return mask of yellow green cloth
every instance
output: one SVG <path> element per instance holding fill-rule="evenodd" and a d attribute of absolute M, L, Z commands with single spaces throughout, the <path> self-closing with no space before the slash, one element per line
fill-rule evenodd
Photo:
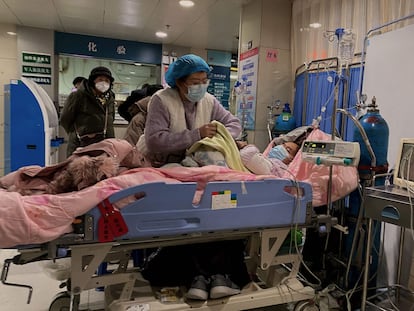
<path fill-rule="evenodd" d="M 229 168 L 240 171 L 249 172 L 249 170 L 242 163 L 239 150 L 233 138 L 225 126 L 221 123 L 217 121 L 212 121 L 212 123 L 217 124 L 217 132 L 215 136 L 211 138 L 206 137 L 197 142 L 192 145 L 188 151 L 189 155 L 195 152 L 202 146 L 207 146 L 215 149 L 223 154 L 226 162 Z"/>

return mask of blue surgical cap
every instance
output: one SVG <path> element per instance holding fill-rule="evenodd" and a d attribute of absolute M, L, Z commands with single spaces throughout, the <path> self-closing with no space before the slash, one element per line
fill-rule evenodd
<path fill-rule="evenodd" d="M 192 54 L 188 54 L 179 58 L 169 66 L 167 71 L 165 75 L 165 79 L 170 87 L 176 87 L 176 79 L 184 77 L 196 72 L 205 72 L 210 73 L 210 68 L 206 62 L 200 57 L 196 55 Z"/>

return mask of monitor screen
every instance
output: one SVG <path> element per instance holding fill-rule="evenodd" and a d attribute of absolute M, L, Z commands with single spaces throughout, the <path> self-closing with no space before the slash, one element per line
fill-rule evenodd
<path fill-rule="evenodd" d="M 414 189 L 414 138 L 402 138 L 400 143 L 398 156 L 396 165 L 394 173 L 394 184 L 401 186 L 401 187 Z"/>

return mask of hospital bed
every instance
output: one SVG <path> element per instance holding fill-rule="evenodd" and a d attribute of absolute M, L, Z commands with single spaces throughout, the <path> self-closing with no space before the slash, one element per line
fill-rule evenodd
<path fill-rule="evenodd" d="M 80 310 L 80 292 L 101 287 L 105 288 L 105 308 L 109 310 L 188 310 L 194 308 L 202 310 L 243 310 L 310 299 L 315 295 L 312 287 L 304 286 L 297 278 L 301 258 L 296 243 L 290 243 L 290 247 L 281 247 L 291 229 L 314 225 L 312 202 L 312 189 L 310 183 L 271 178 L 262 180 L 240 181 L 220 181 L 208 182 L 203 189 L 200 200 L 194 205 L 194 196 L 198 189 L 195 182 L 170 183 L 160 182 L 144 183 L 115 192 L 86 213 L 76 218 L 73 225 L 73 232 L 64 234 L 56 239 L 40 244 L 15 246 L 20 254 L 5 261 L 1 277 L 3 284 L 27 287 L 31 295 L 33 289 L 28 285 L 8 283 L 7 277 L 11 264 L 21 265 L 36 261 L 64 258 L 70 258 L 71 264 L 70 278 L 65 283 L 68 289 L 52 302 L 49 310 L 62 310 L 69 307 L 73 310 Z M 185 301 L 179 296 L 176 301 L 165 303 L 154 297 L 155 290 L 141 277 L 139 268 L 131 264 L 134 251 L 141 249 L 230 239 L 248 239 L 246 262 L 249 272 L 256 277 L 239 295 L 202 302 Z M 109 263 L 113 269 L 108 273 L 96 273 L 103 263 Z"/>

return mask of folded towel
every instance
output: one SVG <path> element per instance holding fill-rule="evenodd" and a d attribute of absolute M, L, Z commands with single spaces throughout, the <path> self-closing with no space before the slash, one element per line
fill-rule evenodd
<path fill-rule="evenodd" d="M 229 168 L 240 171 L 248 172 L 249 171 L 242 163 L 239 150 L 233 138 L 225 126 L 221 123 L 217 121 L 211 122 L 217 124 L 217 132 L 215 136 L 211 138 L 206 137 L 195 143 L 188 150 L 187 154 L 193 154 L 199 150 L 203 147 L 207 146 L 212 148 L 222 153 Z"/>

